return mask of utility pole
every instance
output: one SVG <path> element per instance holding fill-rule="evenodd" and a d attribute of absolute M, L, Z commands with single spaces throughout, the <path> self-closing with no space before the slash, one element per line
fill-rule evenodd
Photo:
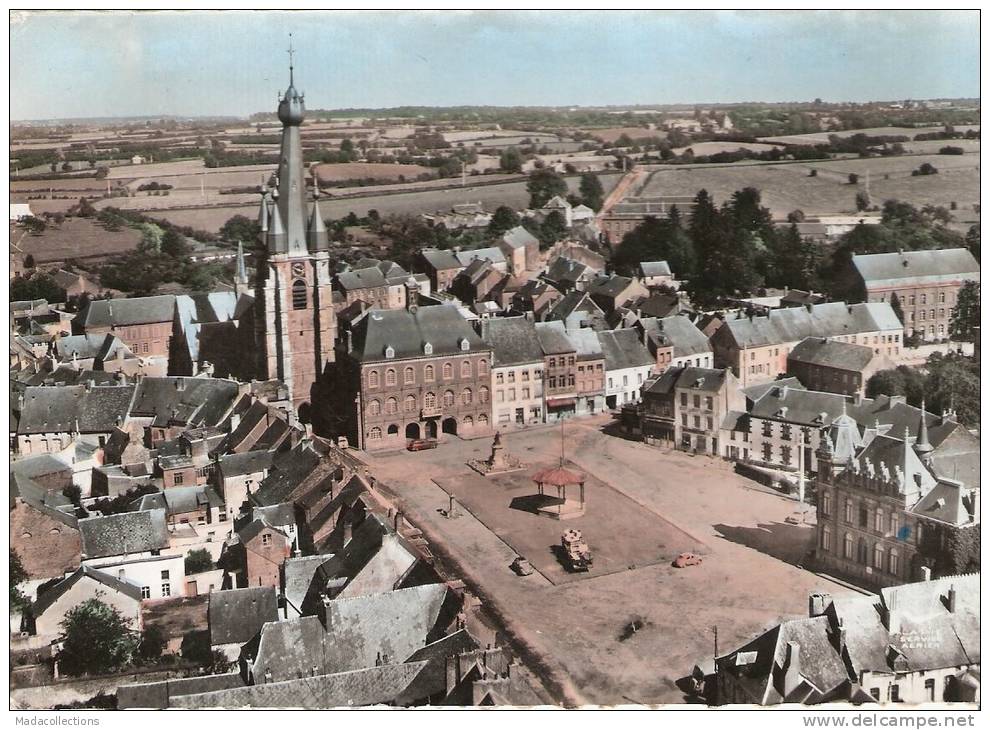
<path fill-rule="evenodd" d="M 466 187 L 466 161 L 462 160 L 462 188 Z"/>

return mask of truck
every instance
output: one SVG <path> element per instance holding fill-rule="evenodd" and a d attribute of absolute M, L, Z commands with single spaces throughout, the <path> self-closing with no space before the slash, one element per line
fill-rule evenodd
<path fill-rule="evenodd" d="M 561 545 L 565 567 L 572 572 L 587 572 L 593 564 L 593 557 L 589 547 L 580 530 L 570 529 L 563 533 L 561 540 Z"/>

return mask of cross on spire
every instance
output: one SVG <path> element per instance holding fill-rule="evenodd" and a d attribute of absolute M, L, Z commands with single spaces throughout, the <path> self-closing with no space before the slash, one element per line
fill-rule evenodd
<path fill-rule="evenodd" d="M 294 50 L 292 46 L 292 33 L 289 33 L 289 45 L 288 52 L 290 64 L 289 66 L 290 70 L 290 85 L 293 85 L 293 62 Z"/>

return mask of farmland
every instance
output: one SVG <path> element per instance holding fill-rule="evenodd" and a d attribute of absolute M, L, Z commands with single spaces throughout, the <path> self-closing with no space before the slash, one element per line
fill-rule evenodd
<path fill-rule="evenodd" d="M 938 133 L 944 131 L 944 127 L 880 127 L 830 132 L 819 132 L 807 134 L 777 136 L 761 138 L 757 141 L 771 143 L 805 145 L 828 144 L 828 138 L 833 135 L 845 138 L 858 134 L 863 134 L 869 136 L 903 136 L 911 140 L 917 135 L 921 134 Z M 980 127 L 976 125 L 955 127 L 956 132 L 965 132 L 971 130 L 979 131 Z M 951 140 L 942 144 L 952 144 Z"/>
<path fill-rule="evenodd" d="M 624 134 L 633 140 L 656 137 L 662 139 L 666 138 L 666 132 L 656 130 L 652 130 L 644 127 L 613 127 L 611 128 L 602 128 L 581 130 L 604 142 L 610 144 L 614 143 Z"/>
<path fill-rule="evenodd" d="M 403 179 L 414 179 L 421 175 L 435 176 L 437 171 L 433 168 L 417 165 L 354 162 L 350 163 L 320 164 L 311 168 L 322 184 L 345 181 L 371 179 L 383 181 L 393 181 Z"/>
<path fill-rule="evenodd" d="M 94 263 L 106 258 L 129 251 L 136 247 L 141 238 L 140 232 L 127 226 L 118 231 L 108 231 L 95 222 L 92 218 L 66 218 L 60 226 L 51 225 L 40 235 L 27 234 L 20 238 L 19 247 L 26 254 L 31 254 L 39 265 L 74 260 L 85 263 Z"/>
<path fill-rule="evenodd" d="M 691 149 L 695 156 L 702 156 L 711 155 L 723 152 L 732 152 L 741 149 L 756 152 L 763 152 L 781 148 L 780 145 L 761 143 L 754 143 L 727 141 L 723 142 L 715 141 L 709 142 L 699 142 L 680 148 L 676 148 L 671 151 L 678 155 L 683 154 L 687 149 Z"/>
<path fill-rule="evenodd" d="M 719 201 L 725 200 L 734 192 L 744 187 L 756 187 L 762 192 L 763 202 L 776 217 L 783 218 L 791 211 L 799 209 L 809 214 L 855 213 L 855 194 L 861 190 L 868 169 L 871 177 L 870 191 L 875 204 L 887 199 L 897 199 L 920 206 L 929 204 L 947 206 L 955 200 L 960 208 L 958 218 L 965 220 L 972 215 L 971 204 L 979 201 L 979 159 L 977 155 L 947 156 L 936 155 L 862 159 L 856 158 L 809 163 L 712 165 L 700 166 L 655 167 L 640 191 L 644 195 L 692 195 L 704 187 Z M 930 162 L 941 172 L 937 175 L 913 177 L 910 172 L 926 161 Z M 847 178 L 850 173 L 859 175 L 861 185 L 850 185 Z M 820 170 L 816 177 L 809 177 L 810 169 Z"/>

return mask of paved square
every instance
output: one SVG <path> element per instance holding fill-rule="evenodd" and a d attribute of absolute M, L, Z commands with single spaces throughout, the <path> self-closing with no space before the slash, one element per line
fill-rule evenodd
<path fill-rule="evenodd" d="M 708 548 L 700 541 L 649 509 L 640 505 L 571 462 L 565 462 L 566 467 L 585 473 L 586 513 L 582 516 L 565 520 L 557 520 L 528 510 L 529 498 L 538 491 L 530 476 L 548 463 L 532 464 L 523 470 L 487 478 L 471 471 L 455 476 L 436 479 L 435 482 L 500 538 L 554 584 L 592 578 L 660 563 L 670 563 L 680 552 L 691 551 L 705 554 Z M 594 564 L 588 572 L 572 573 L 563 566 L 558 551 L 562 532 L 572 528 L 581 530 L 593 554 Z"/>

